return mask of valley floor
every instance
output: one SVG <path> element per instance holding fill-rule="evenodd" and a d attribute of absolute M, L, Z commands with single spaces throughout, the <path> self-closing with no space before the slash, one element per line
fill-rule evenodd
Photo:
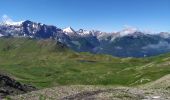
<path fill-rule="evenodd" d="M 44 40 L 37 40 L 21 38 L 0 38 L 0 72 L 6 74 L 14 79 L 18 82 L 26 84 L 30 84 L 40 90 L 17 96 L 11 96 L 7 91 L 5 95 L 10 95 L 7 99 L 12 100 L 54 100 L 58 99 L 61 100 L 76 100 L 102 99 L 131 100 L 138 100 L 144 99 L 148 100 L 155 99 L 170 100 L 170 74 L 170 57 L 170 53 L 152 57 L 140 58 L 120 58 L 114 57 L 107 55 L 96 55 L 88 53 L 78 53 L 71 50 L 59 43 L 50 39 Z M 0 90 L 4 95 L 4 88 L 3 91 Z M 11 85 L 14 87 L 16 85 Z"/>

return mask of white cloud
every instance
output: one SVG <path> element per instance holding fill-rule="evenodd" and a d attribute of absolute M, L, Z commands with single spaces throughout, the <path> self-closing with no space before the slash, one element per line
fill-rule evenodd
<path fill-rule="evenodd" d="M 125 28 L 123 29 L 129 29 L 138 30 L 138 28 L 133 26 L 127 25 L 122 26 Z"/>
<path fill-rule="evenodd" d="M 161 48 L 166 49 L 164 48 L 169 49 L 170 49 L 170 46 L 168 42 L 164 41 L 160 41 L 159 43 L 155 44 L 150 44 L 142 48 L 143 49 L 163 49 Z"/>
<path fill-rule="evenodd" d="M 5 14 L 4 14 L 1 19 L 1 24 L 12 25 L 22 25 L 20 24 L 24 21 L 17 22 L 14 22 L 10 17 Z"/>
<path fill-rule="evenodd" d="M 124 28 L 121 32 L 120 30 L 120 35 L 123 36 L 130 34 L 132 34 L 136 32 L 137 31 L 139 31 L 138 28 L 127 25 L 124 25 Z"/>
<path fill-rule="evenodd" d="M 13 21 L 10 17 L 5 14 L 2 16 L 2 22 L 13 22 Z"/>

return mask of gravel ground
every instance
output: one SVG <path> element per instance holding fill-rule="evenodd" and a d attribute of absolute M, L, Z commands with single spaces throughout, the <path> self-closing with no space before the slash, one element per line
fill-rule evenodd
<path fill-rule="evenodd" d="M 78 86 L 74 85 L 76 86 L 61 86 L 53 88 L 36 91 L 26 94 L 12 97 L 11 96 L 12 100 L 170 100 L 170 90 L 162 89 L 146 89 L 136 88 L 122 87 L 96 86 Z"/>
<path fill-rule="evenodd" d="M 45 89 L 37 91 L 34 91 L 26 94 L 15 96 L 7 97 L 12 99 L 9 100 L 170 100 L 170 75 L 166 75 L 168 76 L 163 77 L 160 79 L 150 83 L 136 87 L 129 87 L 111 86 L 102 86 L 84 85 L 79 85 L 65 86 L 61 86 L 50 88 Z"/>

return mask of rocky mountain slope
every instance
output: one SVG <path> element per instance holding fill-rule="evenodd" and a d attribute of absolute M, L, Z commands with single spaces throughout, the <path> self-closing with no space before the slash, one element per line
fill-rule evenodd
<path fill-rule="evenodd" d="M 97 54 L 107 54 L 120 57 L 143 57 L 157 55 L 164 53 L 166 53 L 170 51 L 170 45 L 169 47 L 170 39 L 170 34 L 166 32 L 151 34 L 147 32 L 143 32 L 134 28 L 128 28 L 118 32 L 109 33 L 98 31 L 93 30 L 89 31 L 82 29 L 76 31 L 72 28 L 70 27 L 63 29 L 58 28 L 55 26 L 51 25 L 47 25 L 26 20 L 27 21 L 17 22 L 11 22 L 7 21 L 3 22 L 0 26 L 0 37 L 4 36 L 9 37 L 23 37 L 39 39 L 46 39 L 50 38 L 65 44 L 72 49 L 79 52 L 89 52 Z"/>

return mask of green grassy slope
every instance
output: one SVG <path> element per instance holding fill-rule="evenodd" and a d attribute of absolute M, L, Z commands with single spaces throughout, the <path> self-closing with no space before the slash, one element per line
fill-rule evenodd
<path fill-rule="evenodd" d="M 61 44 L 55 42 L 51 40 L 40 40 L 38 41 L 29 39 L 19 38 L 0 38 L 0 72 L 7 73 L 12 76 L 17 80 L 21 82 L 32 84 L 40 88 L 50 87 L 60 85 L 118 85 L 131 86 L 146 83 L 160 78 L 165 75 L 170 74 L 170 54 L 163 55 L 149 58 L 118 58 L 106 55 L 95 55 L 87 53 L 76 53 L 70 50 L 66 47 Z"/>

